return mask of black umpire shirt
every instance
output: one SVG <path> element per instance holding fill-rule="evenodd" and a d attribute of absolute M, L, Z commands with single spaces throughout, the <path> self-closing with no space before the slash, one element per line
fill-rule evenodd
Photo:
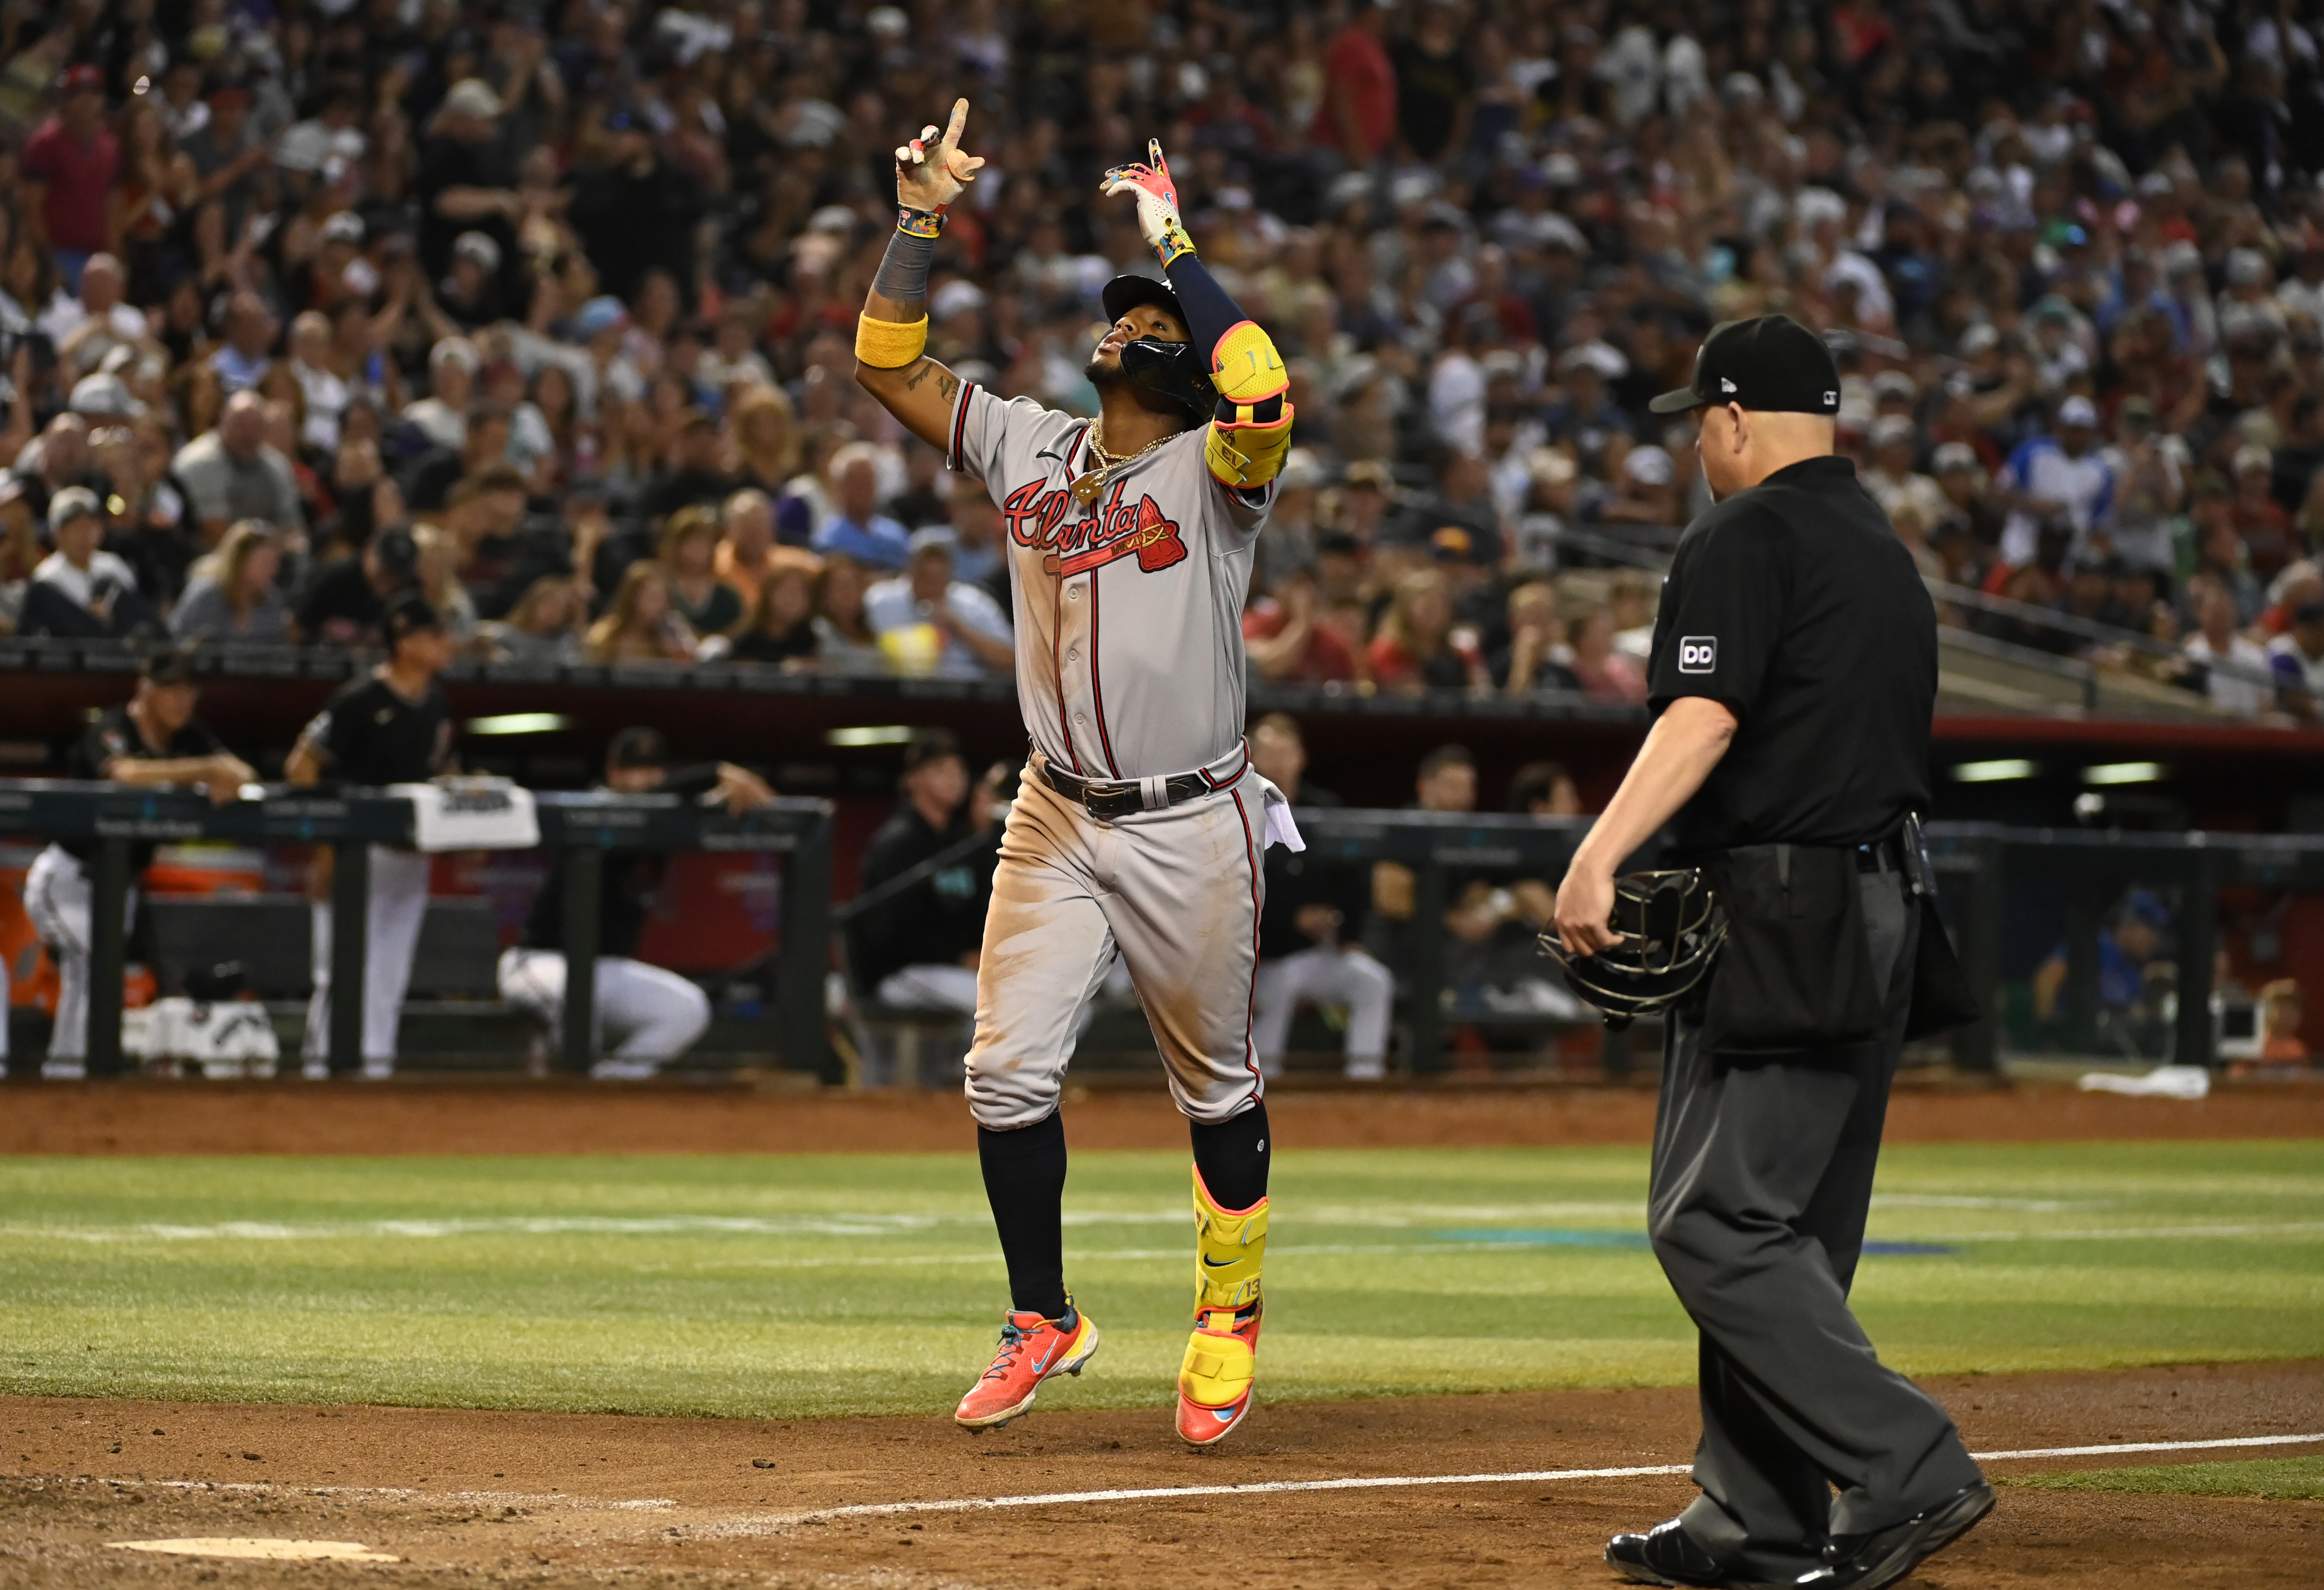
<path fill-rule="evenodd" d="M 226 751 L 221 740 L 198 719 L 190 719 L 172 735 L 166 744 L 157 749 L 147 744 L 124 705 L 100 712 L 67 755 L 67 777 L 94 781 L 106 780 L 106 767 L 119 759 L 165 761 L 212 756 Z M 150 864 L 157 846 L 151 842 L 132 845 L 130 861 L 132 880 L 142 874 Z M 61 847 L 85 863 L 94 855 L 97 840 L 60 841 Z"/>
<path fill-rule="evenodd" d="M 1910 556 L 1845 458 L 1828 457 L 1797 462 L 1702 514 L 1683 535 L 1661 600 L 1649 661 L 1650 707 L 1658 714 L 1681 697 L 1702 697 L 1724 704 L 1739 720 L 1731 746 L 1673 824 L 1681 855 L 1687 861 L 1740 846 L 1775 843 L 1845 847 L 1892 835 L 1908 812 L 1929 808 L 1928 747 L 1938 671 L 1934 607 Z"/>
<path fill-rule="evenodd" d="M 404 698 L 382 679 L 368 675 L 347 685 L 336 693 L 304 734 L 326 752 L 330 776 L 338 782 L 364 786 L 427 781 L 450 767 L 452 727 L 447 700 L 439 682 L 431 679 L 424 696 L 416 703 Z"/>

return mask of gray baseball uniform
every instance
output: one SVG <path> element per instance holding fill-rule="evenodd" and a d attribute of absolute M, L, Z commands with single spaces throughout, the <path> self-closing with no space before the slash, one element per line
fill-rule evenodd
<path fill-rule="evenodd" d="M 947 464 L 982 479 L 1003 513 L 1014 605 L 1018 689 L 1034 754 L 1004 832 L 987 921 L 966 1091 L 978 1123 L 995 1130 L 1031 1125 L 1055 1109 L 1082 1011 L 1120 951 L 1148 1013 L 1180 1109 L 1201 1123 L 1223 1123 L 1264 1089 L 1250 1032 L 1269 809 L 1282 800 L 1252 769 L 1242 740 L 1245 659 L 1240 626 L 1256 541 L 1275 487 L 1231 492 L 1210 475 L 1199 425 L 1122 468 L 1089 505 L 1074 501 L 1068 485 L 1092 468 L 1088 422 L 1021 398 L 1004 401 L 970 382 L 954 400 Z M 1146 809 L 1102 821 L 1043 781 L 1043 763 L 1090 780 L 1143 785 Z M 1165 780 L 1197 773 L 1209 792 L 1168 805 Z"/>

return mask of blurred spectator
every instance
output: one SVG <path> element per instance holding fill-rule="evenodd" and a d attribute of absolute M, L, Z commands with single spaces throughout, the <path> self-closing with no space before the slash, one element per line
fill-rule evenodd
<path fill-rule="evenodd" d="M 171 616 L 171 633 L 180 641 L 263 644 L 282 643 L 290 638 L 290 611 L 277 580 L 281 569 L 281 543 L 272 527 L 261 521 L 243 520 L 230 528 L 214 553 L 198 563 Z"/>
<path fill-rule="evenodd" d="M 1568 615 L 1565 637 L 1572 654 L 1567 667 L 1584 693 L 1599 700 L 1640 705 L 1647 699 L 1647 685 L 1644 670 L 1637 661 L 1617 647 L 1613 616 L 1605 607 L 1584 607 Z"/>
<path fill-rule="evenodd" d="M 1559 598 L 1556 587 L 1547 580 L 1535 580 L 1512 590 L 1508 602 L 1511 640 L 1494 671 L 1509 695 L 1521 695 L 1538 689 L 1575 690 L 1581 686 L 1568 665 L 1573 653 L 1564 639 L 1559 619 Z"/>
<path fill-rule="evenodd" d="M 659 556 L 674 609 L 697 636 L 723 635 L 733 628 L 743 617 L 743 600 L 734 587 L 719 579 L 715 567 L 722 524 L 716 509 L 693 504 L 670 514 L 659 538 Z"/>
<path fill-rule="evenodd" d="M 2185 503 L 2188 451 L 2178 437 L 2156 434 L 2154 405 L 2143 393 L 2126 397 L 2116 413 L 2116 442 L 2100 450 L 2099 458 L 2114 478 L 2113 498 L 2102 528 L 2107 547 L 2134 568 L 2167 571 L 2174 567 L 2173 525 Z"/>
<path fill-rule="evenodd" d="M 1455 627 L 1448 583 L 1443 572 L 1431 569 L 1412 571 L 1397 583 L 1391 605 L 1368 653 L 1368 673 L 1378 687 L 1384 690 L 1412 693 L 1432 689 L 1465 689 L 1480 693 L 1490 689 L 1491 680 L 1474 630 Z"/>
<path fill-rule="evenodd" d="M 282 528 L 303 527 L 304 522 L 290 459 L 264 441 L 267 421 L 264 400 L 254 392 L 240 392 L 226 401 L 216 429 L 197 437 L 178 452 L 170 467 L 172 477 L 180 485 L 206 539 L 214 541 L 236 520 L 254 518 Z"/>
<path fill-rule="evenodd" d="M 1355 942 L 1367 904 L 1366 879 L 1360 868 L 1277 846 L 1267 852 L 1265 904 L 1259 927 L 1259 961 L 1254 988 L 1252 1041 L 1264 1076 L 1280 1075 L 1294 1015 L 1301 1004 L 1331 1004 L 1346 1012 L 1342 1072 L 1352 1080 L 1377 1080 L 1384 1076 L 1395 984 L 1388 971 Z M 1251 763 L 1296 807 L 1326 808 L 1342 805 L 1336 795 L 1305 781 L 1306 752 L 1296 721 L 1286 714 L 1269 714 L 1252 726 L 1249 738 Z"/>
<path fill-rule="evenodd" d="M 745 607 L 753 603 L 762 582 L 777 565 L 774 508 L 766 493 L 755 487 L 745 487 L 730 495 L 720 509 L 713 567 L 717 578 L 730 587 Z"/>
<path fill-rule="evenodd" d="M 1323 93 L 1310 136 L 1321 146 L 1333 151 L 1351 171 L 1363 171 L 1386 153 L 1397 130 L 1397 74 L 1384 43 L 1394 0 L 1362 0 L 1348 13 L 1348 20 L 1330 42 L 1323 65 Z"/>
<path fill-rule="evenodd" d="M 421 523 L 411 532 L 416 552 L 415 582 L 421 597 L 435 610 L 442 632 L 457 653 L 474 651 L 481 625 L 474 599 L 459 577 L 464 559 L 462 541 L 445 526 Z"/>
<path fill-rule="evenodd" d="M 650 560 L 630 564 L 604 612 L 587 630 L 584 649 L 588 661 L 597 664 L 690 661 L 696 650 L 696 637 L 672 603 L 668 577 L 659 564 Z"/>
<path fill-rule="evenodd" d="M 877 511 L 880 499 L 878 452 L 868 443 L 853 443 L 840 449 L 832 460 L 829 471 L 835 495 L 833 517 L 813 532 L 812 546 L 819 553 L 840 553 L 870 569 L 891 572 L 902 569 L 908 550 L 909 535 L 903 525 Z"/>
<path fill-rule="evenodd" d="M 2075 548 L 2109 508 L 2115 485 L 2112 473 L 2095 448 L 2098 415 L 2089 398 L 2072 395 L 2057 407 L 2055 435 L 2037 435 L 2022 443 L 2012 454 L 2001 477 L 2011 511 L 2002 533 L 2001 554 L 2012 565 L 2022 565 L 2034 559 L 2041 524 L 2046 519 L 2061 518 L 2072 527 Z"/>
<path fill-rule="evenodd" d="M 292 633 L 301 642 L 375 650 L 381 645 L 387 601 L 416 587 L 418 550 L 410 531 L 396 527 L 373 535 L 356 553 L 319 567 L 296 605 Z"/>
<path fill-rule="evenodd" d="M 474 344 L 465 337 L 446 337 L 434 344 L 428 357 L 429 395 L 406 405 L 401 417 L 404 422 L 416 428 L 429 446 L 458 453 L 467 440 L 467 420 L 482 361 Z"/>
<path fill-rule="evenodd" d="M 2282 706 L 2295 716 L 2311 722 L 2324 717 L 2324 600 L 2307 602 L 2292 611 L 2285 632 L 2267 643 L 2267 655 L 2280 688 Z"/>
<path fill-rule="evenodd" d="M 104 527 L 100 504 L 93 492 L 78 485 L 58 491 L 51 500 L 48 513 L 49 539 L 55 550 L 33 569 L 17 624 L 20 634 L 88 638 L 158 633 L 159 616 L 138 593 L 135 573 L 124 560 L 102 548 Z"/>
<path fill-rule="evenodd" d="M 1512 779 L 1508 806 L 1512 812 L 1539 817 L 1572 817 L 1583 815 L 1584 810 L 1578 786 L 1564 764 L 1554 762 L 1536 762 L 1521 766 Z"/>
<path fill-rule="evenodd" d="M 49 252 L 68 291 L 78 291 L 83 266 L 107 244 L 107 199 L 120 168 L 120 147 L 113 132 L 104 125 L 106 112 L 104 75 L 97 66 L 78 63 L 66 69 L 59 79 L 57 112 L 35 129 L 23 147 L 17 162 L 23 202 L 19 214 L 33 245 Z M 36 69 L 40 55 L 27 55 L 23 63 Z"/>
<path fill-rule="evenodd" d="M 1257 597 L 1243 614 L 1241 624 L 1247 654 L 1259 677 L 1268 681 L 1318 683 L 1352 680 L 1358 676 L 1356 659 L 1339 633 L 1322 619 L 1323 596 L 1312 570 L 1296 567 L 1277 580 L 1276 596 Z"/>
<path fill-rule="evenodd" d="M 587 602 L 579 586 L 567 576 L 546 575 L 532 582 L 503 619 L 480 624 L 479 633 L 493 658 L 509 662 L 562 665 L 582 661 L 585 658 L 583 632 L 587 617 Z"/>
<path fill-rule="evenodd" d="M 997 849 L 997 831 L 973 816 L 968 768 L 956 737 L 941 728 L 917 730 L 906 749 L 899 801 L 894 813 L 872 837 L 862 864 L 862 892 L 865 894 L 943 856 L 950 860 L 861 912 L 849 929 L 850 966 L 858 987 L 890 1007 L 972 1013 L 976 1010 L 978 967 Z M 982 834 L 992 843 L 972 843 Z"/>
<path fill-rule="evenodd" d="M 1874 464 L 1861 475 L 1864 485 L 1894 522 L 1903 511 L 1910 511 L 1923 532 L 1949 515 L 1952 506 L 1936 480 L 1914 467 L 1916 433 L 1913 421 L 1906 415 L 1890 414 L 1876 419 L 1869 432 Z"/>
<path fill-rule="evenodd" d="M 2182 641 L 2182 654 L 2196 666 L 2188 676 L 2190 684 L 2204 692 L 2213 707 L 2243 716 L 2255 716 L 2275 706 L 2275 691 L 2264 681 L 2274 665 L 2267 651 L 2237 630 L 2235 599 L 2221 581 L 2206 577 L 2189 582 L 2198 628 Z M 2222 671 L 2216 664 L 2227 662 L 2234 671 Z"/>
<path fill-rule="evenodd" d="M 863 597 L 863 615 L 890 668 L 901 674 L 968 678 L 1007 672 L 1014 663 L 1013 633 L 1009 619 L 992 597 L 978 587 L 953 578 L 953 533 L 949 527 L 933 527 L 912 535 L 905 574 L 872 586 Z"/>
<path fill-rule="evenodd" d="M 772 567 L 760 584 L 729 654 L 737 661 L 798 668 L 811 664 L 818 654 L 818 642 L 814 618 L 816 580 L 813 569 L 802 561 L 789 560 Z"/>
<path fill-rule="evenodd" d="M 890 671 L 887 658 L 867 620 L 864 597 L 872 581 L 865 567 L 844 553 L 834 553 L 825 556 L 815 583 L 813 627 L 819 662 L 824 671 L 847 675 L 882 675 Z"/>

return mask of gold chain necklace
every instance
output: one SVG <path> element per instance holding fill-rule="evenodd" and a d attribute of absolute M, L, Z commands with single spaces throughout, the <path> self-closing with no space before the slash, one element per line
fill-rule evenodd
<path fill-rule="evenodd" d="M 1181 433 L 1171 433 L 1158 438 L 1136 452 L 1127 456 L 1111 455 L 1102 445 L 1099 422 L 1093 421 L 1086 437 L 1087 444 L 1096 467 L 1074 480 L 1068 487 L 1074 498 L 1084 506 L 1092 503 L 1113 476 L 1130 464 L 1152 452 Z"/>

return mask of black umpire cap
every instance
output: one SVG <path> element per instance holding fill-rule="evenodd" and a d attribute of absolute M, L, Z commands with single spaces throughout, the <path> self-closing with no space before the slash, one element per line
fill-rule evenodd
<path fill-rule="evenodd" d="M 1748 411 L 1836 415 L 1840 406 L 1840 374 L 1831 351 L 1816 334 L 1785 315 L 1773 314 L 1750 319 L 1726 321 L 1713 328 L 1700 348 L 1691 385 L 1655 397 L 1648 405 L 1652 412 L 1669 414 L 1707 406 L 1733 403 Z"/>

